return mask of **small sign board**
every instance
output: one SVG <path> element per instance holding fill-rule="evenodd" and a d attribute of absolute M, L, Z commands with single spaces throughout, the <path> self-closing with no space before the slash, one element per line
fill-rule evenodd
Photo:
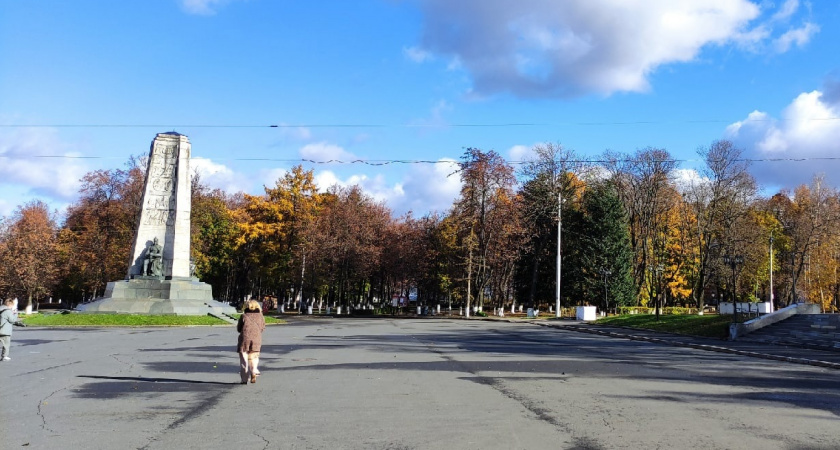
<path fill-rule="evenodd" d="M 403 307 L 408 305 L 408 297 L 397 294 L 393 294 L 392 297 L 391 301 L 391 305 L 394 307 Z"/>

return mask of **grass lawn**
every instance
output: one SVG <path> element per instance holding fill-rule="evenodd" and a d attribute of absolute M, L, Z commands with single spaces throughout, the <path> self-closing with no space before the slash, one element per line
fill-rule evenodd
<path fill-rule="evenodd" d="M 732 316 L 710 315 L 661 315 L 658 322 L 654 314 L 636 314 L 608 317 L 597 320 L 597 324 L 611 325 L 667 332 L 687 335 L 720 338 L 725 339 L 728 335 Z"/>
<path fill-rule="evenodd" d="M 36 326 L 121 326 L 126 327 L 159 326 L 182 326 L 205 325 L 230 325 L 226 322 L 210 316 L 191 316 L 157 315 L 111 314 L 88 314 L 72 313 L 70 314 L 36 314 L 28 316 L 20 315 L 21 320 L 27 325 Z M 266 315 L 266 323 L 284 323 L 286 322 Z"/>
<path fill-rule="evenodd" d="M 273 316 L 268 315 L 264 315 L 264 317 L 266 324 L 282 324 L 286 323 L 286 321 Z M 237 319 L 242 315 L 240 314 L 234 314 L 232 315 L 235 319 L 239 320 Z"/>

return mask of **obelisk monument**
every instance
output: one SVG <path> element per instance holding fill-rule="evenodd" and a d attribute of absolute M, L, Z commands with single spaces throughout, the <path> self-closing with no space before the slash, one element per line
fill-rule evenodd
<path fill-rule="evenodd" d="M 211 286 L 193 277 L 190 261 L 190 237 L 191 183 L 189 167 L 191 145 L 187 137 L 177 133 L 159 133 L 152 143 L 149 155 L 139 219 L 133 244 L 126 279 L 108 283 L 103 297 L 93 302 L 80 305 L 77 309 L 84 312 L 154 314 L 201 315 L 208 314 L 222 316 L 237 312 L 233 307 L 213 300 Z"/>
<path fill-rule="evenodd" d="M 151 147 L 139 221 L 134 241 L 131 263 L 128 270 L 129 277 L 144 276 L 144 255 L 156 237 L 163 246 L 162 265 L 162 274 L 157 274 L 167 279 L 186 279 L 190 277 L 190 221 L 191 201 L 189 163 L 191 147 L 188 137 L 175 133 L 160 133 L 154 140 Z"/>

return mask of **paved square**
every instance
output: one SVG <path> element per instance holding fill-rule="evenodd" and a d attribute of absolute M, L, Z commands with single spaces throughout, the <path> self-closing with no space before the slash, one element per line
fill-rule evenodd
<path fill-rule="evenodd" d="M 14 334 L 11 362 L 1 363 L 0 418 L 3 448 L 69 449 L 298 448 L 390 449 L 683 448 L 838 448 L 840 444 L 837 429 L 840 400 L 837 370 L 580 333 L 529 324 L 461 320 L 305 319 L 266 328 L 258 383 L 239 385 L 235 327 L 22 329 Z"/>

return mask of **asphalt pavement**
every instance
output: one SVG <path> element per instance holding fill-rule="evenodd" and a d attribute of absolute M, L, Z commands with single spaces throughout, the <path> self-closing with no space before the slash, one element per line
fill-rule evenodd
<path fill-rule="evenodd" d="M 271 448 L 294 449 L 523 449 L 704 448 L 819 449 L 840 448 L 837 426 L 840 413 L 840 358 L 831 352 L 702 339 L 589 325 L 570 321 L 529 323 L 445 319 L 303 318 L 266 328 L 261 364 L 262 375 L 256 384 L 239 385 L 236 332 L 233 326 L 152 328 L 28 328 L 14 330 L 11 361 L 0 363 L 0 448 L 75 449 Z"/>

